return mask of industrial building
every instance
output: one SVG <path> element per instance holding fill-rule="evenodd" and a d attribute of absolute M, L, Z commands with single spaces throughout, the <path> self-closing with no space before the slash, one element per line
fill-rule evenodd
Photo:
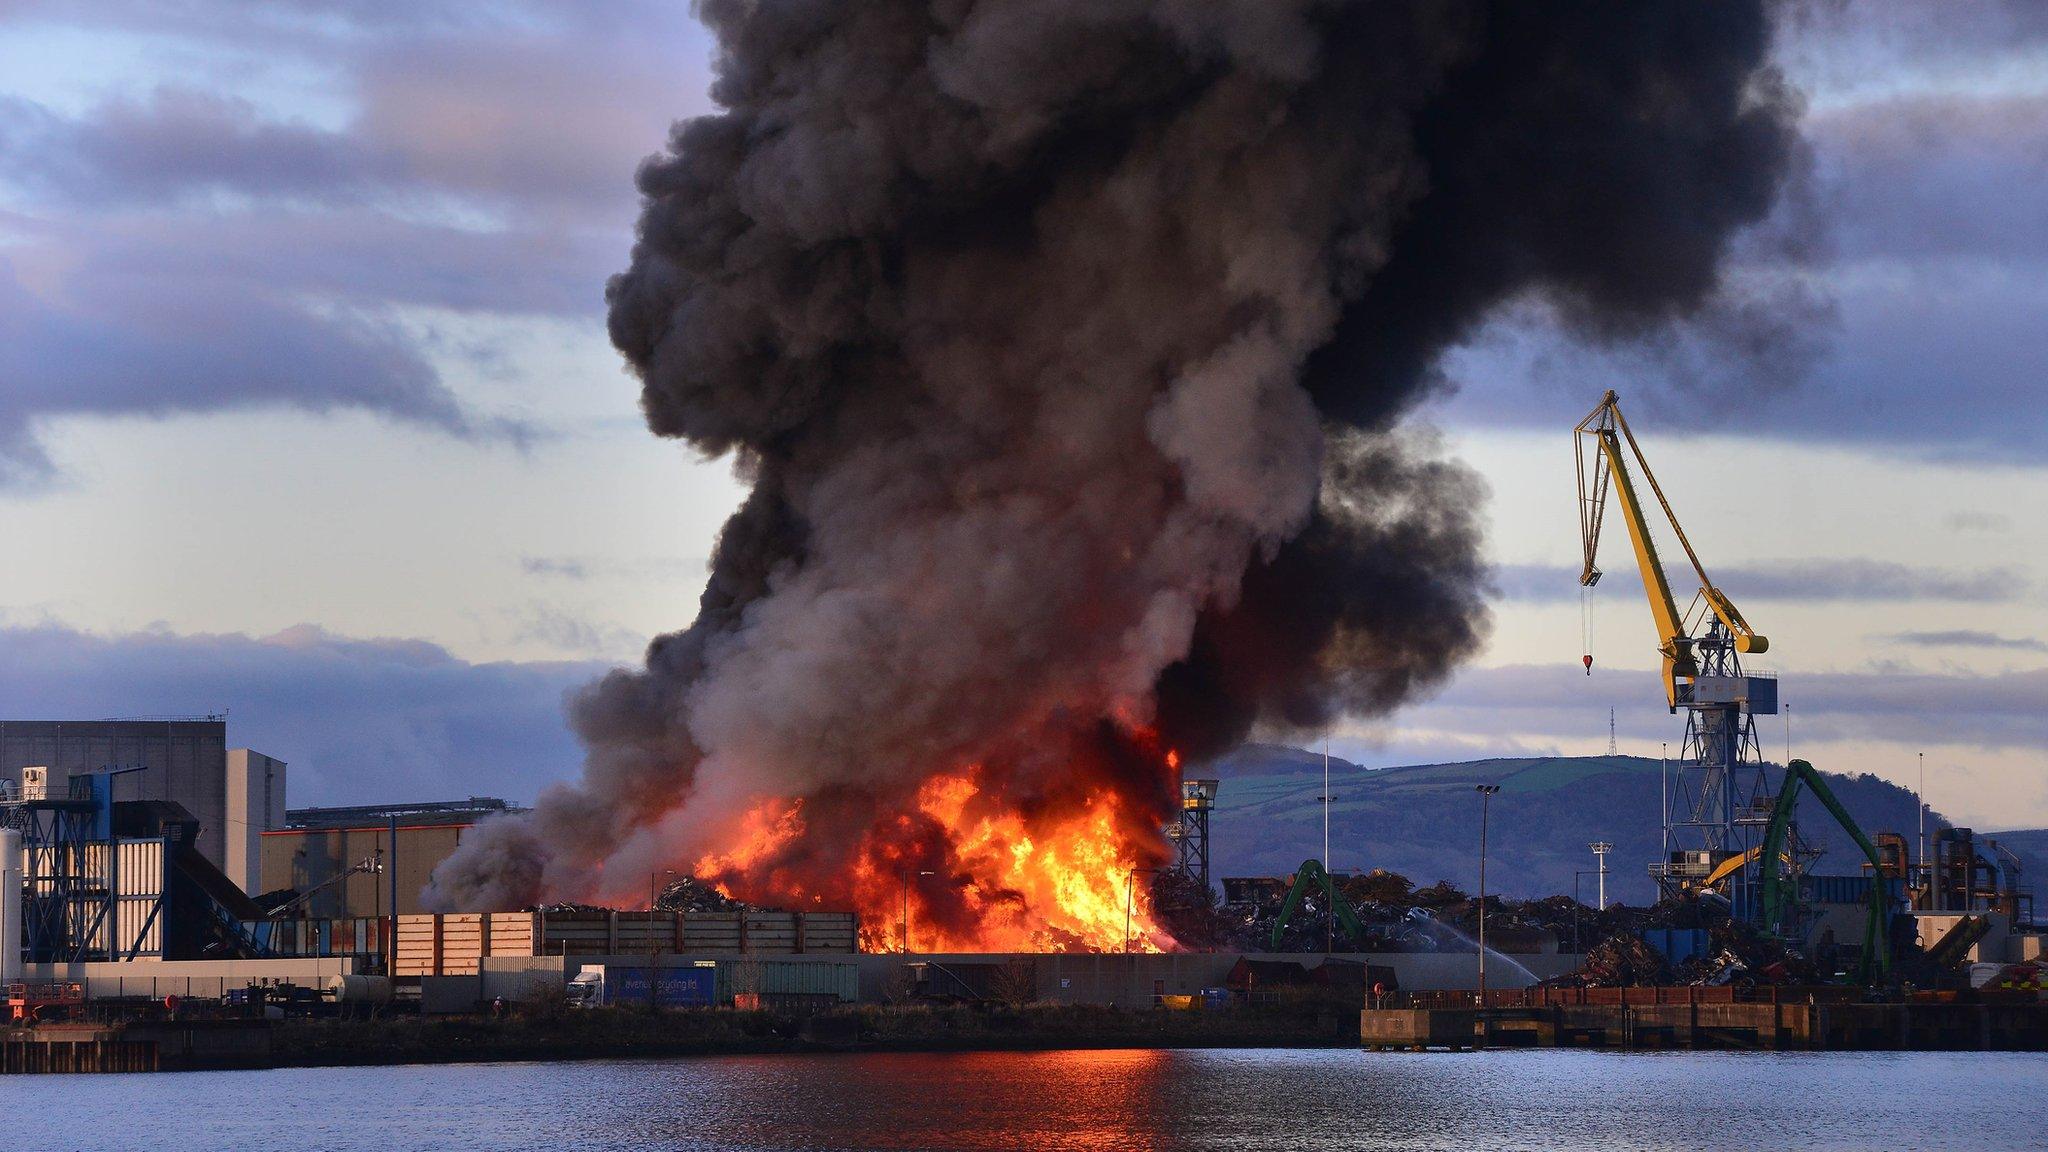
<path fill-rule="evenodd" d="M 283 761 L 246 749 L 230 749 L 223 715 L 190 718 L 86 720 L 0 720 L 0 783 L 19 789 L 25 769 L 46 769 L 34 774 L 50 798 L 66 798 L 71 777 L 122 769 L 112 780 L 113 801 L 167 801 L 181 806 L 197 823 L 195 849 L 246 891 L 256 890 L 259 881 L 254 836 L 281 823 L 285 810 L 286 765 Z"/>
<path fill-rule="evenodd" d="M 437 866 L 457 849 L 469 829 L 485 818 L 523 811 L 499 798 L 473 797 L 460 801 L 407 804 L 295 809 L 285 813 L 277 826 L 261 834 L 259 881 L 251 893 L 294 891 L 307 897 L 293 915 L 310 918 L 350 920 L 421 913 L 420 894 Z"/>
<path fill-rule="evenodd" d="M 225 873 L 250 895 L 262 890 L 260 866 L 262 833 L 284 826 L 286 814 L 285 762 L 251 749 L 228 749 L 225 764 L 224 857 L 220 862 Z"/>

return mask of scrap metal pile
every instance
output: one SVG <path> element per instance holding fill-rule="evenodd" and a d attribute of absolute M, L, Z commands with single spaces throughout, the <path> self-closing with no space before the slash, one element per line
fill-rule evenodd
<path fill-rule="evenodd" d="M 1647 908 L 1615 904 L 1601 911 L 1565 896 L 1519 901 L 1489 895 L 1485 901 L 1488 948 L 1505 953 L 1554 951 L 1584 954 L 1581 968 L 1551 983 L 1570 986 L 1735 985 L 1811 982 L 1822 977 L 1821 966 L 1783 942 L 1727 915 L 1726 909 L 1710 901 L 1668 900 Z M 1206 931 L 1199 943 L 1180 936 L 1184 947 L 1234 948 L 1248 952 L 1320 952 L 1329 949 L 1380 953 L 1470 951 L 1476 947 L 1480 901 L 1445 881 L 1418 889 L 1399 874 L 1378 870 L 1364 875 L 1332 877 L 1332 885 L 1349 906 L 1361 931 L 1355 936 L 1341 929 L 1344 917 L 1332 914 L 1327 891 L 1311 887 L 1283 919 L 1290 882 L 1280 878 L 1225 878 L 1225 899 L 1219 907 L 1167 917 L 1177 931 L 1185 921 Z M 1662 940 L 1673 956 L 1651 941 Z"/>
<path fill-rule="evenodd" d="M 730 898 L 709 883 L 694 877 L 682 877 L 673 880 L 661 889 L 654 901 L 653 909 L 659 912 L 680 913 L 766 912 L 782 910 Z M 534 906 L 527 910 L 553 914 L 613 911 L 603 906 L 568 902 Z"/>
<path fill-rule="evenodd" d="M 1196 945 L 1179 935 L 1184 945 L 1275 952 L 1357 951 L 1398 953 L 1471 951 L 1475 946 L 1480 902 L 1446 881 L 1417 889 L 1407 878 L 1381 869 L 1366 874 L 1331 877 L 1332 886 L 1354 915 L 1359 930 L 1354 934 L 1345 927 L 1343 914 L 1333 916 L 1328 891 L 1311 887 L 1289 913 L 1285 907 L 1290 884 L 1286 878 L 1225 878 L 1225 900 L 1213 912 L 1214 936 Z M 1536 901 L 1512 901 L 1489 895 L 1486 900 L 1488 943 L 1495 951 L 1539 951 L 1570 946 L 1580 931 L 1590 935 L 1602 924 L 1602 914 L 1562 897 Z M 1178 936 L 1181 920 L 1168 917 Z"/>
<path fill-rule="evenodd" d="M 655 901 L 657 911 L 698 913 L 765 911 L 770 909 L 731 898 L 711 885 L 694 877 L 682 877 L 672 881 L 661 890 Z"/>
<path fill-rule="evenodd" d="M 1613 933 L 1586 951 L 1580 969 L 1547 983 L 1556 986 L 1605 987 L 1693 985 L 1697 986 L 1795 984 L 1821 983 L 1830 977 L 1799 950 L 1743 921 L 1727 917 L 1702 916 L 1694 901 L 1670 900 L 1638 912 L 1643 925 L 1635 930 Z M 1673 956 L 1651 941 L 1661 936 L 1668 943 L 1685 940 L 1687 948 L 1672 947 Z"/>

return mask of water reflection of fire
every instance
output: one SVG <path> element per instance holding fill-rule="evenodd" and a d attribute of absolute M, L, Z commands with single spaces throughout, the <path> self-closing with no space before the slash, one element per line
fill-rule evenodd
<path fill-rule="evenodd" d="M 751 807 L 731 838 L 731 848 L 702 855 L 693 870 L 730 897 L 785 906 L 853 907 L 860 914 L 862 946 L 869 951 L 974 952 L 1007 951 L 1118 951 L 1128 945 L 1132 950 L 1159 951 L 1174 943 L 1156 924 L 1146 874 L 1165 860 L 1159 812 L 1147 810 L 1106 784 L 1059 798 L 1018 802 L 1003 794 L 999 775 L 974 765 L 929 776 L 916 790 L 908 811 L 877 813 L 861 837 L 850 867 L 824 868 L 820 862 L 838 854 L 810 850 L 804 838 L 845 824 L 843 810 L 813 818 L 819 798 L 770 798 Z M 1178 756 L 1151 754 L 1159 796 L 1171 796 L 1178 780 Z"/>

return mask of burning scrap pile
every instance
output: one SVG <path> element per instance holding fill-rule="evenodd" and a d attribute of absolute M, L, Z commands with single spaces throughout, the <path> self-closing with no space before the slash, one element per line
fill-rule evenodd
<path fill-rule="evenodd" d="M 1345 715 L 1381 715 L 1441 682 L 1486 636 L 1479 481 L 1402 420 L 1448 383 L 1438 359 L 1509 302 L 1597 341 L 1651 337 L 1708 310 L 1722 332 L 1766 314 L 1725 290 L 1719 268 L 1734 232 L 1767 216 L 1797 152 L 1794 103 L 1771 66 L 1767 3 L 1462 0 L 1413 5 L 1311 0 L 823 0 L 795 5 L 704 0 L 699 13 L 718 41 L 715 113 L 684 122 L 637 176 L 644 203 L 631 265 L 607 286 L 611 338 L 639 377 L 650 430 L 731 460 L 750 492 L 721 532 L 694 622 L 575 697 L 570 720 L 588 750 L 580 781 L 544 792 L 532 813 L 487 822 L 435 874 L 428 901 L 439 910 L 508 909 L 547 900 L 629 900 L 664 867 L 703 878 L 743 901 L 854 910 L 879 932 L 907 909 L 933 949 L 1121 948 L 1129 877 L 1166 861 L 1182 756 L 1206 762 L 1252 732 L 1317 730 Z M 1140 948 L 1173 946 L 1141 890 L 1130 909 Z"/>
<path fill-rule="evenodd" d="M 682 877 L 671 882 L 662 888 L 654 902 L 655 909 L 665 912 L 706 913 L 760 911 L 765 910 L 760 906 L 734 899 L 714 886 L 693 877 Z"/>

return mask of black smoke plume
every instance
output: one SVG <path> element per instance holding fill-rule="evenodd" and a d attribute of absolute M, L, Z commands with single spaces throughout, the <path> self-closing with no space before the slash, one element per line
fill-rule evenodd
<path fill-rule="evenodd" d="M 932 776 L 974 766 L 975 811 L 1010 810 L 1035 829 L 1113 794 L 1127 865 L 1161 858 L 1156 828 L 1174 802 L 1162 750 L 1206 758 L 1262 726 L 1315 729 L 1345 714 L 1380 714 L 1443 680 L 1486 636 L 1476 479 L 1401 420 L 1441 385 L 1437 361 L 1501 304 L 1539 299 L 1593 338 L 1629 338 L 1679 323 L 1713 299 L 1730 235 L 1767 215 L 1795 157 L 1794 103 L 1768 62 L 1772 13 L 1759 0 L 1413 0 L 702 0 L 698 12 L 718 38 L 716 114 L 685 122 L 637 177 L 646 202 L 630 267 L 608 285 L 611 338 L 639 375 L 650 429 L 735 460 L 752 493 L 723 531 L 696 621 L 576 698 L 571 718 L 590 749 L 581 782 L 546 793 L 533 816 L 485 828 L 437 874 L 431 896 L 443 908 L 518 906 L 542 897 L 633 896 L 656 868 L 710 870 L 746 897 L 893 907 L 895 875 L 928 868 L 953 882 L 919 904 L 963 940 L 996 908 L 1061 927 L 1057 911 L 976 870 L 922 792 Z"/>

